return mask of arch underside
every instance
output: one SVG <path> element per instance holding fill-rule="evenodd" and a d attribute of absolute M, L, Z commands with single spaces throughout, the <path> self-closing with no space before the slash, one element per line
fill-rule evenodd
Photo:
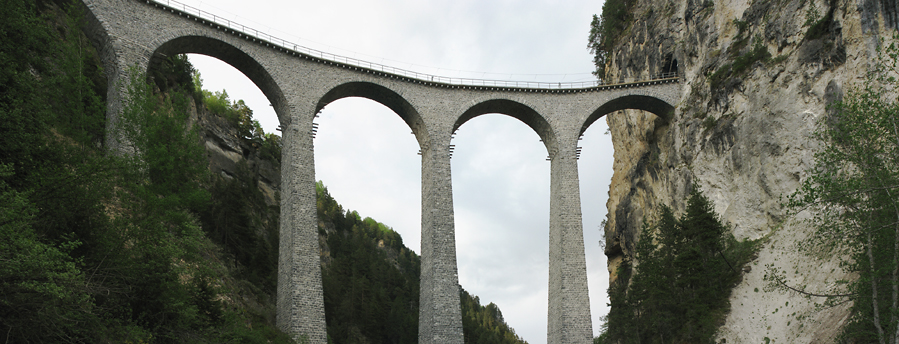
<path fill-rule="evenodd" d="M 201 54 L 216 58 L 230 65 L 248 77 L 263 93 L 268 99 L 274 108 L 281 123 L 285 123 L 284 119 L 289 115 L 286 100 L 281 89 L 277 84 L 271 74 L 255 59 L 245 52 L 228 43 L 218 39 L 204 36 L 194 35 L 177 37 L 163 43 L 153 52 L 148 69 L 157 68 L 163 59 L 169 56 L 180 54 Z"/>
<path fill-rule="evenodd" d="M 530 107 L 521 103 L 515 101 L 504 99 L 492 99 L 477 104 L 471 107 L 460 116 L 453 125 L 453 133 L 466 122 L 478 116 L 486 114 L 496 113 L 506 115 L 517 119 L 524 123 L 533 130 L 541 139 L 550 154 L 557 149 L 557 142 L 555 134 L 549 122 L 540 114 Z"/>
<path fill-rule="evenodd" d="M 616 111 L 628 109 L 643 110 L 654 114 L 666 122 L 670 120 L 674 112 L 674 106 L 662 100 L 655 97 L 643 95 L 629 95 L 610 100 L 599 107 L 589 116 L 581 128 L 578 136 L 583 135 L 587 128 L 600 118 L 608 114 Z"/>
<path fill-rule="evenodd" d="M 411 129 L 419 143 L 420 147 L 425 147 L 428 140 L 428 131 L 420 114 L 409 102 L 396 92 L 384 86 L 370 82 L 355 81 L 342 84 L 329 90 L 318 102 L 315 109 L 316 113 L 329 104 L 340 99 L 351 97 L 361 97 L 374 101 L 383 105 L 390 109 L 400 117 Z"/>

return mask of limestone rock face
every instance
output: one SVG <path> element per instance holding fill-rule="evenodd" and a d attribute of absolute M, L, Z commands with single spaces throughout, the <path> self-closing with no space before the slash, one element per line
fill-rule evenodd
<path fill-rule="evenodd" d="M 812 290 L 826 290 L 834 281 L 846 277 L 838 273 L 837 259 L 822 262 L 797 253 L 796 244 L 810 230 L 796 217 L 788 217 L 780 201 L 799 187 L 821 146 L 811 135 L 828 111 L 826 105 L 860 83 L 876 55 L 876 47 L 881 38 L 890 40 L 896 32 L 896 1 L 796 0 L 772 1 L 730 0 L 637 0 L 633 12 L 636 19 L 623 35 L 609 61 L 607 80 L 616 81 L 643 79 L 676 68 L 684 84 L 684 92 L 671 119 L 637 111 L 624 111 L 606 116 L 615 149 L 614 173 L 610 188 L 606 233 L 606 254 L 612 283 L 617 279 L 619 268 L 627 266 L 645 219 L 653 220 L 663 203 L 679 214 L 691 189 L 698 186 L 714 204 L 716 210 L 738 239 L 768 238 L 755 261 L 731 296 L 731 311 L 718 336 L 728 343 L 758 343 L 767 338 L 782 343 L 831 342 L 848 316 L 848 305 L 818 310 L 813 302 L 799 296 L 765 290 L 765 265 L 774 264 L 794 273 L 790 279 Z"/>
<path fill-rule="evenodd" d="M 237 129 L 221 116 L 209 113 L 204 107 L 198 112 L 196 119 L 210 164 L 209 168 L 212 173 L 221 175 L 226 178 L 232 178 L 237 172 L 239 165 L 245 163 L 248 169 L 258 177 L 258 187 L 265 197 L 267 205 L 279 205 L 278 194 L 280 190 L 280 183 L 281 175 L 279 163 L 268 159 L 261 159 L 258 147 L 253 147 L 251 142 L 241 138 Z"/>

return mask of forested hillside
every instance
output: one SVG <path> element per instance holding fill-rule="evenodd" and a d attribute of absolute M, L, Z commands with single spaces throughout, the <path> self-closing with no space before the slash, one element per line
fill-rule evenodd
<path fill-rule="evenodd" d="M 126 87 L 129 100 L 116 130 L 137 154 L 130 156 L 109 155 L 106 149 L 106 79 L 94 48 L 80 30 L 83 10 L 78 2 L 60 1 L 6 0 L 0 18 L 0 296 L 0 343 L 288 343 L 293 341 L 273 326 L 279 223 L 280 137 L 263 133 L 242 101 L 231 102 L 226 93 L 202 90 L 202 81 L 185 56 L 171 56 L 145 76 L 135 70 Z M 324 291 L 330 343 L 417 343 L 419 257 L 403 245 L 401 237 L 385 225 L 345 210 L 319 184 L 318 193 Z M 478 299 L 462 291 L 466 343 L 522 343 L 503 321 L 496 305 L 481 306 Z"/>
<path fill-rule="evenodd" d="M 122 115 L 121 134 L 141 156 L 115 156 L 106 153 L 105 76 L 90 41 L 80 32 L 81 7 L 68 2 L 6 0 L 0 24 L 0 194 L 0 323 L 3 343 L 168 343 L 291 342 L 273 327 L 265 307 L 246 308 L 244 295 L 256 295 L 262 300 L 271 287 L 240 270 L 240 258 L 205 234 L 215 231 L 201 219 L 215 207 L 213 200 L 216 195 L 196 128 L 189 129 L 192 101 L 198 95 L 190 82 L 189 66 L 171 61 L 160 70 L 153 86 L 137 75 L 127 86 L 131 101 Z"/>
<path fill-rule="evenodd" d="M 325 304 L 329 338 L 336 343 L 416 343 L 418 338 L 418 313 L 420 257 L 404 245 L 401 236 L 387 226 L 368 217 L 363 219 L 356 211 L 344 210 L 329 194 L 326 187 L 319 182 L 317 186 L 317 206 L 319 221 L 319 231 L 323 249 L 322 257 Z M 525 343 L 504 321 L 498 307 L 494 304 L 481 306 L 477 297 L 461 289 L 463 327 L 466 343 L 475 344 Z"/>

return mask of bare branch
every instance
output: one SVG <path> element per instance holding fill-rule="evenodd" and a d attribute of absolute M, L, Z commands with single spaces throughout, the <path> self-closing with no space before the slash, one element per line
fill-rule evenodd
<path fill-rule="evenodd" d="M 809 296 L 829 298 L 834 297 L 848 297 L 857 295 L 857 293 L 839 294 L 820 294 L 808 292 L 804 290 L 793 287 L 784 282 L 779 276 L 774 276 L 774 280 L 783 287 L 801 294 Z"/>

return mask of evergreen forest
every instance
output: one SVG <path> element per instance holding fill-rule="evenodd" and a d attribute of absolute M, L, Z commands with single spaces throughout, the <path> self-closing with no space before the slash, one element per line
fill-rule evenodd
<path fill-rule="evenodd" d="M 750 261 L 757 247 L 754 241 L 737 241 L 719 219 L 710 202 L 700 191 L 694 189 L 687 200 L 685 212 L 678 219 L 669 207 L 662 207 L 660 218 L 653 224 L 644 225 L 641 237 L 635 248 L 636 264 L 625 264 L 619 270 L 619 278 L 609 289 L 611 311 L 605 319 L 601 335 L 594 339 L 594 343 L 711 343 L 729 308 L 729 299 L 732 288 L 741 280 L 743 266 Z"/>
<path fill-rule="evenodd" d="M 420 265 L 420 257 L 403 245 L 402 238 L 389 227 L 368 217 L 363 219 L 356 211 L 344 210 L 332 197 L 320 181 L 317 185 L 317 205 L 320 238 L 326 243 L 322 259 L 324 263 L 323 277 L 325 304 L 329 338 L 336 343 L 357 343 L 362 342 L 387 343 L 418 343 L 418 304 Z M 478 298 L 461 289 L 460 294 L 464 337 L 467 344 L 488 344 L 525 343 L 504 321 L 500 310 L 495 304 L 481 305 Z"/>
<path fill-rule="evenodd" d="M 243 101 L 232 101 L 225 92 L 204 91 L 200 77 L 185 56 L 171 56 L 146 75 L 134 70 L 125 85 L 109 85 L 95 49 L 82 30 L 84 15 L 80 2 L 64 0 L 5 0 L 0 15 L 0 296 L 0 343 L 294 343 L 273 325 L 278 252 L 279 209 L 260 188 L 259 161 L 280 165 L 280 137 L 264 133 Z M 318 208 L 326 318 L 330 343 L 417 343 L 420 257 L 403 245 L 401 236 L 385 225 L 343 208 L 318 184 Z M 503 320 L 501 311 L 492 303 L 482 307 L 478 298 L 461 290 L 465 343 L 524 343 Z M 220 118 L 234 129 L 247 158 L 227 175 L 212 173 L 203 144 L 204 130 L 197 118 Z M 109 154 L 110 138 L 106 121 L 106 89 L 119 86 L 126 88 L 128 99 L 113 137 L 135 154 Z"/>

